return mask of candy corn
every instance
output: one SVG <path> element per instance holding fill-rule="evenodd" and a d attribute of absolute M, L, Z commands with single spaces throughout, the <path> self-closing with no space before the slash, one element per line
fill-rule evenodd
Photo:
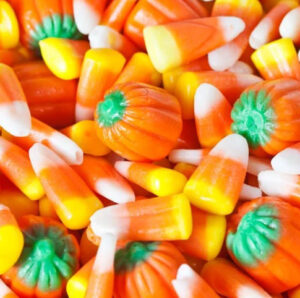
<path fill-rule="evenodd" d="M 30 113 L 23 90 L 19 81 L 17 77 L 12 68 L 4 64 L 0 64 L 0 125 L 9 132 L 13 135 L 21 137 L 28 135 L 31 127 L 30 118 Z"/>
<path fill-rule="evenodd" d="M 176 241 L 175 243 L 176 247 L 184 253 L 190 256 L 206 260 L 210 260 L 215 258 L 219 253 L 222 247 L 223 242 L 225 237 L 226 229 L 226 219 L 224 216 L 207 213 L 197 208 L 193 207 L 192 208 L 193 228 L 191 236 L 186 240 Z"/>
<path fill-rule="evenodd" d="M 73 2 L 74 16 L 75 22 L 79 31 L 84 34 L 88 34 L 94 27 L 98 25 L 101 19 L 102 14 L 104 10 L 107 0 L 74 0 Z"/>
<path fill-rule="evenodd" d="M 97 193 L 105 197 L 114 202 L 120 203 L 124 203 L 134 201 L 135 197 L 133 191 L 130 186 L 117 172 L 109 162 L 102 158 L 98 157 L 85 156 L 82 165 L 74 167 L 77 172 L 88 185 Z"/>
<path fill-rule="evenodd" d="M 87 289 L 85 296 L 87 298 L 107 298 L 112 297 L 113 293 L 114 277 L 114 258 L 116 250 L 116 244 L 117 240 L 115 235 L 109 234 L 104 234 L 101 238 L 101 242 L 93 265 L 91 273 L 89 277 L 89 281 Z"/>
<path fill-rule="evenodd" d="M 161 80 L 161 74 L 156 71 L 151 62 L 147 54 L 140 52 L 138 52 L 133 55 L 124 68 L 115 83 L 115 84 L 119 84 L 131 81 L 135 81 L 152 85 L 156 86 L 160 86 Z"/>
<path fill-rule="evenodd" d="M 120 73 L 126 61 L 124 57 L 117 51 L 110 49 L 92 49 L 87 51 L 84 57 L 77 91 L 76 106 L 76 121 L 85 120 L 89 120 L 93 119 L 94 111 L 98 102 L 104 100 L 104 94 L 107 89 L 112 86 L 117 77 Z"/>
<path fill-rule="evenodd" d="M 23 249 L 24 241 L 23 235 L 20 229 L 14 216 L 9 209 L 9 208 L 4 205 L 0 205 L 0 248 L 1 252 L 0 257 L 0 274 L 2 274 L 12 267 L 17 261 Z"/>
<path fill-rule="evenodd" d="M 54 208 L 52 203 L 51 202 L 48 198 L 49 197 L 45 196 L 38 201 L 39 207 L 39 214 L 40 216 L 52 218 L 56 220 L 60 220 L 59 219 Z"/>
<path fill-rule="evenodd" d="M 279 34 L 279 26 L 282 20 L 287 13 L 293 9 L 298 5 L 297 1 L 291 0 L 287 0 L 280 2 L 271 9 L 260 21 L 254 29 L 251 34 L 249 38 L 249 43 L 253 49 L 257 49 L 262 46 L 280 37 Z"/>
<path fill-rule="evenodd" d="M 190 62 L 205 55 L 210 51 L 224 44 L 233 39 L 237 36 L 244 30 L 245 26 L 244 22 L 240 18 L 232 17 L 218 17 L 214 18 L 208 18 L 188 20 L 156 26 L 151 26 L 144 29 L 144 36 L 147 50 L 150 58 L 155 68 L 160 72 L 164 72 L 179 66 Z M 188 32 L 192 32 L 199 38 L 190 40 L 188 38 Z"/>
<path fill-rule="evenodd" d="M 184 189 L 185 194 L 194 205 L 202 209 L 215 214 L 226 215 L 232 212 L 239 197 L 240 192 L 245 178 L 248 161 L 248 146 L 246 140 L 238 134 L 232 134 L 221 140 L 209 153 L 202 161 L 194 173 L 188 181 Z"/>
<path fill-rule="evenodd" d="M 294 174 L 299 175 L 300 173 L 299 163 L 300 153 L 300 143 L 296 143 L 296 144 L 292 146 L 287 148 L 280 152 L 275 156 L 273 158 L 271 162 L 272 166 L 272 168 L 276 171 L 283 172 L 281 173 Z"/>
<path fill-rule="evenodd" d="M 247 173 L 257 176 L 261 171 L 270 170 L 272 169 L 270 160 L 266 158 L 260 158 L 253 156 L 249 156 L 249 160 L 247 169 Z"/>
<path fill-rule="evenodd" d="M 211 287 L 194 271 L 191 267 L 186 264 L 182 264 L 178 269 L 176 279 L 171 282 L 179 298 L 217 298 L 219 297 Z"/>
<path fill-rule="evenodd" d="M 257 50 L 252 54 L 251 58 L 256 67 L 259 71 L 263 78 L 268 79 L 289 78 L 287 77 L 298 79 L 300 78 L 300 65 L 298 60 L 298 56 L 294 45 L 291 39 L 287 38 L 283 38 L 272 42 L 267 44 L 263 46 Z"/>
<path fill-rule="evenodd" d="M 70 229 L 81 229 L 87 226 L 91 215 L 98 209 L 102 207 L 100 200 L 93 194 L 84 182 L 71 167 L 52 151 L 44 145 L 36 143 L 29 149 L 29 155 L 31 163 L 36 174 L 39 178 L 43 186 L 48 197 L 51 201 L 55 209 L 57 214 L 66 227 Z"/>
<path fill-rule="evenodd" d="M 178 99 L 181 105 L 182 109 L 183 119 L 194 119 L 194 100 L 195 94 L 197 89 L 201 84 L 206 83 L 210 84 L 219 89 L 219 90 L 231 104 L 235 102 L 238 98 L 241 93 L 249 86 L 262 81 L 260 77 L 254 75 L 244 74 L 240 74 L 229 72 L 222 72 L 205 71 L 201 72 L 186 72 L 181 75 L 178 79 L 174 90 L 174 94 Z"/>
<path fill-rule="evenodd" d="M 128 60 L 137 50 L 136 46 L 128 39 L 123 35 L 118 32 L 112 28 L 103 25 L 99 25 L 92 30 L 89 35 L 89 40 L 91 48 L 108 48 L 116 50 L 120 52 Z"/>
<path fill-rule="evenodd" d="M 182 162 L 198 166 L 204 157 L 205 156 L 208 154 L 209 150 L 207 149 L 196 149 L 192 150 L 178 149 L 174 149 L 176 150 L 172 150 L 169 155 L 169 160 L 174 163 Z"/>
<path fill-rule="evenodd" d="M 105 145 L 103 143 L 98 137 L 96 133 L 96 122 L 89 120 L 83 120 L 61 130 L 61 132 L 74 141 L 82 150 L 86 154 L 96 156 L 100 156 L 107 155 L 111 150 Z"/>
<path fill-rule="evenodd" d="M 18 298 L 18 296 L 7 286 L 5 284 L 1 279 L 0 281 L 0 296 L 3 298 Z"/>
<path fill-rule="evenodd" d="M 243 184 L 240 194 L 239 198 L 241 199 L 239 200 L 250 200 L 258 198 L 262 196 L 262 191 L 257 187 L 246 184 Z"/>
<path fill-rule="evenodd" d="M 207 262 L 202 269 L 201 275 L 208 284 L 219 294 L 223 296 L 230 297 L 244 298 L 245 297 L 252 297 L 271 298 L 271 296 L 266 292 L 248 276 L 238 269 L 230 262 L 225 259 L 220 258 Z"/>
<path fill-rule="evenodd" d="M 97 246 L 89 240 L 87 233 L 87 229 L 86 228 L 82 234 L 80 241 L 80 262 L 82 266 L 88 262 L 96 255 L 98 248 L 98 246 Z"/>
<path fill-rule="evenodd" d="M 2 137 L 0 137 L 0 169 L 29 199 L 36 200 L 40 198 L 44 195 L 44 190 L 39 180 L 35 175 L 29 160 L 27 152 L 16 145 L 6 140 Z"/>
<path fill-rule="evenodd" d="M 279 27 L 280 35 L 285 38 L 289 38 L 292 39 L 295 44 L 298 45 L 300 44 L 300 32 L 298 24 L 299 24 L 300 11 L 300 7 L 296 7 L 285 15 Z"/>
<path fill-rule="evenodd" d="M 67 163 L 72 164 L 81 164 L 83 160 L 83 152 L 79 146 L 63 134 L 59 132 L 42 122 L 32 117 L 32 126 L 29 135 L 25 137 L 14 137 L 4 132 L 5 138 L 16 144 L 26 150 L 27 150 L 35 143 L 40 143 L 44 144 L 54 151 L 64 159 Z"/>
<path fill-rule="evenodd" d="M 202 147 L 212 147 L 218 143 L 221 139 L 231 132 L 231 123 L 232 121 L 230 115 L 232 107 L 231 106 L 221 92 L 217 88 L 212 85 L 208 84 L 201 84 L 196 91 L 195 96 L 194 105 L 195 119 L 197 131 L 199 142 Z"/>
<path fill-rule="evenodd" d="M 0 3 L 0 48 L 3 49 L 8 49 L 13 48 L 17 46 L 19 41 L 19 31 L 18 22 L 15 14 L 14 11 L 8 2 L 1 0 Z"/>
<path fill-rule="evenodd" d="M 94 213 L 90 219 L 93 232 L 98 236 L 104 233 L 111 233 L 116 234 L 121 239 L 130 239 L 146 241 L 169 240 L 181 240 L 190 238 L 192 230 L 192 219 L 190 205 L 187 198 L 183 194 L 166 197 L 162 197 L 151 199 L 146 199 L 107 207 Z"/>
<path fill-rule="evenodd" d="M 135 6 L 132 10 L 127 19 L 124 29 L 125 35 L 135 42 L 140 48 L 145 49 L 145 44 L 143 36 L 143 32 L 144 28 L 155 25 L 164 24 L 181 20 L 191 19 L 203 17 L 208 15 L 206 10 L 199 1 L 191 0 L 186 1 L 176 0 L 171 1 L 165 0 L 140 0 Z"/>
<path fill-rule="evenodd" d="M 132 9 L 138 1 L 136 0 L 112 0 L 105 10 L 101 22 L 101 24 L 106 25 L 120 32 L 123 28 L 128 16 Z"/>
<path fill-rule="evenodd" d="M 56 38 L 48 38 L 39 42 L 40 47 L 42 56 L 48 68 L 52 71 L 54 75 L 62 79 L 67 80 L 78 78 L 80 75 L 81 66 L 82 62 L 85 52 L 89 49 L 89 45 L 87 41 L 80 41 L 64 39 Z"/>
<path fill-rule="evenodd" d="M 115 167 L 121 175 L 122 175 L 130 181 L 140 186 L 150 192 L 158 196 L 168 196 L 177 194 L 182 192 L 183 189 L 186 182 L 185 176 L 173 170 L 157 166 L 153 164 L 121 161 L 115 163 Z"/>
<path fill-rule="evenodd" d="M 262 171 L 258 176 L 259 186 L 262 191 L 266 194 L 270 196 L 277 196 L 283 198 L 296 205 L 300 207 L 300 187 L 299 189 L 300 180 L 298 175 L 294 175 L 268 170 L 270 171 Z"/>
<path fill-rule="evenodd" d="M 197 167 L 193 165 L 187 163 L 181 162 L 180 162 L 176 164 L 173 169 L 181 173 L 182 173 L 188 180 L 192 174 L 193 174 Z"/>
<path fill-rule="evenodd" d="M 208 58 L 209 64 L 213 70 L 219 71 L 223 71 L 229 68 L 235 64 L 239 59 L 241 57 L 247 46 L 250 33 L 260 19 L 263 13 L 263 10 L 259 0 L 216 0 L 213 7 L 212 16 L 233 16 L 241 18 L 245 23 L 245 28 L 243 32 L 236 38 L 232 41 L 214 50 L 208 54 Z"/>

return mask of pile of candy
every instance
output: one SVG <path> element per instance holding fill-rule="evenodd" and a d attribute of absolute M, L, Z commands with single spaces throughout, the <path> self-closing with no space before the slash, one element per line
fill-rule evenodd
<path fill-rule="evenodd" d="M 191 0 L 0 0 L 0 298 L 28 297 L 35 298 L 205 298 L 228 297 L 235 298 L 300 297 L 300 63 L 296 49 L 300 47 L 300 6 L 297 0 L 217 0 L 209 2 Z"/>

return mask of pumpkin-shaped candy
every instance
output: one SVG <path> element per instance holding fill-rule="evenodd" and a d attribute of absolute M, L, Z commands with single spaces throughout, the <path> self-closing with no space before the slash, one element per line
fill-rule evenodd
<path fill-rule="evenodd" d="M 153 297 L 166 298 L 173 298 L 177 297 L 171 283 L 172 280 L 176 278 L 177 271 L 180 265 L 186 261 L 178 250 L 171 244 L 167 242 L 129 242 L 125 247 L 118 250 L 115 256 L 115 283 L 114 298 L 136 298 L 145 297 L 149 298 Z"/>
<path fill-rule="evenodd" d="M 300 140 L 300 82 L 297 80 L 284 78 L 286 79 L 269 80 L 263 81 L 252 86 L 245 90 L 234 105 L 231 115 L 233 120 L 232 129 L 233 131 L 242 135 L 246 138 L 253 153 L 267 153 L 273 156 L 291 144 Z"/>
<path fill-rule="evenodd" d="M 77 39 L 81 37 L 81 35 L 78 30 L 75 23 L 73 13 L 73 0 L 53 0 L 49 1 L 45 0 L 9 0 L 15 10 L 19 21 L 21 33 L 21 38 L 23 43 L 28 49 L 39 50 L 39 41 L 49 37 L 55 37 L 71 39 Z"/>
<path fill-rule="evenodd" d="M 79 246 L 75 237 L 68 233 L 67 229 L 60 223 L 50 218 L 29 215 L 23 217 L 19 220 L 19 224 L 24 236 L 25 244 L 22 254 L 15 266 L 10 269 L 2 276 L 7 283 L 11 286 L 12 290 L 22 297 L 51 298 L 62 297 L 65 289 L 66 282 L 74 273 L 77 270 L 79 261 Z"/>
<path fill-rule="evenodd" d="M 287 202 L 281 199 L 274 197 L 263 197 L 244 204 L 231 217 L 228 224 L 228 233 L 226 243 L 228 252 L 234 261 L 260 284 L 270 293 L 275 294 L 283 292 L 297 286 L 300 282 L 300 224 L 299 220 L 300 216 L 300 209 L 291 205 Z"/>
<path fill-rule="evenodd" d="M 177 99 L 166 91 L 160 88 L 145 84 L 134 82 L 129 82 L 112 87 L 106 94 L 103 102 L 99 102 L 95 114 L 96 121 L 98 125 L 98 135 L 106 145 L 118 154 L 127 159 L 134 161 L 159 160 L 167 156 L 172 149 L 176 144 L 182 128 L 182 123 L 180 106 Z"/>

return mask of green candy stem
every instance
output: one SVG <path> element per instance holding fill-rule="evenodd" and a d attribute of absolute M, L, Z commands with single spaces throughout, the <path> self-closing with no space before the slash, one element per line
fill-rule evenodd
<path fill-rule="evenodd" d="M 248 92 L 243 93 L 238 101 L 234 105 L 231 115 L 232 119 L 233 119 L 232 130 L 237 133 L 244 136 L 247 140 L 250 146 L 254 148 L 265 145 L 270 139 L 274 131 L 275 127 L 276 116 L 273 109 L 270 105 L 270 98 L 263 89 L 256 93 L 252 90 Z"/>
<path fill-rule="evenodd" d="M 265 262 L 275 249 L 274 244 L 280 237 L 280 220 L 277 218 L 278 214 L 277 210 L 273 205 L 265 204 L 245 214 L 241 220 L 235 233 L 231 232 L 227 235 L 226 244 L 228 249 L 242 265 L 253 267 L 257 265 L 259 261 Z"/>
<path fill-rule="evenodd" d="M 159 242 L 131 242 L 127 244 L 125 248 L 121 249 L 118 250 L 115 256 L 115 269 L 117 273 L 129 271 L 139 264 L 145 262 L 157 248 Z"/>
<path fill-rule="evenodd" d="M 97 108 L 97 115 L 96 119 L 100 126 L 105 127 L 110 127 L 123 118 L 126 108 L 127 105 L 125 97 L 123 93 L 117 90 L 106 95 L 103 102 L 98 103 Z"/>
<path fill-rule="evenodd" d="M 18 277 L 30 288 L 38 287 L 40 291 L 45 292 L 55 291 L 61 287 L 63 283 L 63 281 L 71 277 L 75 270 L 77 265 L 76 252 L 76 247 L 70 235 L 66 235 L 59 227 L 53 226 L 48 226 L 41 224 L 35 224 L 23 232 L 25 239 L 25 245 L 21 256 L 18 262 Z"/>

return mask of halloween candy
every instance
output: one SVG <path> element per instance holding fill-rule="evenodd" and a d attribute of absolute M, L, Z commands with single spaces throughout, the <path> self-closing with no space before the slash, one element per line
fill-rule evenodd
<path fill-rule="evenodd" d="M 55 38 L 48 38 L 39 42 L 40 47 L 42 56 L 46 64 L 53 74 L 59 78 L 66 80 L 77 79 L 80 75 L 81 66 L 83 58 L 86 52 L 89 48 L 89 45 L 87 41 L 79 41 L 67 39 Z"/>
<path fill-rule="evenodd" d="M 103 143 L 97 135 L 96 132 L 96 122 L 89 120 L 84 120 L 76 123 L 61 130 L 61 132 L 67 136 L 75 142 L 82 150 L 86 154 L 96 156 L 100 156 L 107 155 L 111 150 L 105 145 Z"/>
<path fill-rule="evenodd" d="M 286 78 L 287 79 L 270 80 L 264 81 L 252 86 L 245 90 L 237 102 L 234 104 L 231 116 L 233 120 L 232 129 L 233 131 L 242 135 L 247 139 L 249 146 L 253 153 L 259 151 L 263 151 L 269 154 L 274 155 L 289 146 L 293 142 L 300 140 L 298 125 L 299 121 L 298 110 L 298 96 L 300 85 L 299 81 Z"/>
<path fill-rule="evenodd" d="M 46 297 L 60 297 L 63 293 L 66 282 L 78 268 L 79 248 L 78 244 L 74 236 L 68 233 L 67 229 L 60 223 L 52 219 L 29 215 L 21 218 L 19 222 L 21 228 L 24 236 L 26 250 L 25 248 L 17 264 L 9 270 L 3 276 L 4 280 L 8 283 L 15 292 L 23 297 L 35 297 L 39 298 Z"/>
<path fill-rule="evenodd" d="M 93 114 L 96 106 L 99 101 L 103 101 L 105 91 L 111 87 L 121 71 L 125 63 L 125 58 L 117 51 L 110 49 L 90 49 L 85 54 L 83 62 L 77 91 L 76 104 L 76 121 L 93 119 Z"/>
<path fill-rule="evenodd" d="M 1 0 L 0 3 L 0 22 L 1 26 L 0 33 L 0 48 L 3 49 L 9 49 L 13 48 L 17 46 L 19 41 L 19 31 L 18 22 L 14 11 L 8 2 Z"/>
<path fill-rule="evenodd" d="M 288 12 L 297 7 L 298 4 L 297 1 L 291 0 L 281 1 L 270 10 L 260 21 L 254 29 L 251 34 L 249 38 L 249 43 L 253 49 L 257 49 L 262 46 L 280 37 L 279 34 L 279 26 L 282 20 Z"/>
<path fill-rule="evenodd" d="M 21 147 L 27 151 L 33 144 L 37 143 L 41 143 L 49 147 L 64 159 L 67 163 L 72 164 L 81 164 L 83 160 L 83 152 L 79 146 L 63 134 L 57 131 L 51 127 L 44 123 L 32 117 L 32 124 L 30 132 L 28 136 L 24 137 L 14 137 L 7 133 L 2 134 L 7 139 Z"/>
<path fill-rule="evenodd" d="M 235 267 L 232 263 L 225 259 L 217 258 L 217 259 L 207 262 L 204 266 L 201 272 L 201 275 L 208 284 L 219 294 L 223 296 L 230 297 L 244 298 L 245 297 L 252 297 L 271 298 L 271 296 L 245 274 Z"/>
<path fill-rule="evenodd" d="M 41 198 L 44 194 L 44 190 L 39 180 L 35 174 L 30 163 L 29 157 L 27 152 L 21 148 L 11 142 L 7 140 L 0 136 L 0 148 L 1 152 L 0 159 L 0 168 L 3 174 L 25 194 L 29 198 L 32 200 L 36 200 Z"/>
<path fill-rule="evenodd" d="M 273 294 L 280 293 L 292 288 L 299 283 L 299 265 L 297 249 L 299 245 L 298 229 L 299 227 L 298 220 L 300 213 L 299 209 L 280 199 L 275 197 L 264 197 L 242 205 L 237 212 L 230 219 L 228 225 L 228 233 L 226 243 L 229 254 L 238 265 L 269 292 Z"/>
<path fill-rule="evenodd" d="M 192 221 L 191 208 L 187 198 L 182 194 L 172 196 L 138 200 L 135 202 L 131 202 L 107 207 L 94 213 L 90 219 L 92 231 L 98 236 L 104 233 L 111 233 L 116 234 L 121 239 L 127 239 L 147 241 L 150 240 L 181 240 L 190 238 L 192 230 Z"/>
<path fill-rule="evenodd" d="M 232 107 L 220 91 L 212 85 L 208 84 L 201 84 L 196 91 L 195 96 L 194 105 L 195 119 L 197 131 L 199 142 L 202 147 L 212 147 L 218 143 L 222 138 L 231 133 L 231 123 L 232 121 L 230 115 Z"/>
<path fill-rule="evenodd" d="M 162 25 L 145 27 L 144 36 L 147 50 L 150 58 L 155 68 L 160 72 L 164 72 L 176 67 L 181 66 L 205 55 L 210 51 L 224 44 L 233 39 L 237 36 L 244 30 L 245 26 L 244 22 L 240 18 L 232 17 L 214 17 L 210 18 L 203 18 L 188 20 Z M 192 32 L 199 38 L 195 39 L 189 39 L 187 32 Z"/>
<path fill-rule="evenodd" d="M 51 201 L 59 217 L 66 227 L 70 229 L 80 229 L 86 227 L 89 221 L 89 217 L 98 209 L 102 207 L 102 203 L 100 201 L 92 192 L 85 183 L 72 168 L 55 153 L 44 145 L 36 143 L 29 149 L 29 155 L 31 163 L 36 174 L 39 178 L 43 186 L 48 197 Z M 63 180 L 63 186 L 61 183 Z"/>
<path fill-rule="evenodd" d="M 98 104 L 95 114 L 95 118 L 98 125 L 98 135 L 105 144 L 119 155 L 133 161 L 158 160 L 166 156 L 174 146 L 182 128 L 182 123 L 180 109 L 177 99 L 162 89 L 145 84 L 133 82 L 116 85 L 106 92 L 103 102 Z"/>
<path fill-rule="evenodd" d="M 94 157 L 86 155 L 83 160 L 83 162 L 81 165 L 73 167 L 76 171 L 89 186 L 93 190 L 97 193 L 114 202 L 120 203 L 124 203 L 134 201 L 135 197 L 133 191 L 130 186 L 125 179 L 122 178 L 109 162 L 104 159 L 100 157 Z"/>
<path fill-rule="evenodd" d="M 76 25 L 79 31 L 84 34 L 88 34 L 94 27 L 98 25 L 101 19 L 107 0 L 74 0 L 73 5 L 74 17 Z"/>
<path fill-rule="evenodd" d="M 77 39 L 81 37 L 74 22 L 73 13 L 73 1 L 69 0 L 55 0 L 50 2 L 43 0 L 35 2 L 35 0 L 21 1 L 10 0 L 18 18 L 20 24 L 21 38 L 22 42 L 29 48 L 35 50 L 38 54 L 39 50 L 39 41 L 49 37 L 65 38 L 72 39 Z"/>
<path fill-rule="evenodd" d="M 245 178 L 248 161 L 248 146 L 246 141 L 242 136 L 235 134 L 231 134 L 220 141 L 203 159 L 196 170 L 190 178 L 185 186 L 184 191 L 185 195 L 188 197 L 192 204 L 204 210 L 215 214 L 226 215 L 232 212 L 239 197 L 240 192 Z M 230 183 L 229 181 L 234 181 L 234 183 Z"/>
<path fill-rule="evenodd" d="M 8 207 L 4 205 L 0 204 L 0 252 L 1 250 L 0 257 L 0 273 L 2 274 L 12 267 L 17 261 L 22 251 L 24 243 L 24 239 L 22 233 L 14 216 Z"/>
<path fill-rule="evenodd" d="M 158 196 L 168 196 L 177 194 L 182 192 L 185 184 L 186 180 L 185 176 L 180 173 L 171 169 L 166 168 L 157 166 L 153 164 L 147 163 L 143 163 L 124 161 L 120 161 L 115 163 L 115 167 L 119 173 L 130 181 L 140 186 L 150 192 Z"/>
<path fill-rule="evenodd" d="M 18 296 L 7 286 L 5 284 L 1 279 L 0 281 L 0 294 L 2 298 L 18 298 Z"/>
<path fill-rule="evenodd" d="M 215 292 L 196 272 L 190 267 L 186 264 L 182 264 L 178 269 L 176 277 L 172 282 L 172 284 L 179 298 L 217 298 L 219 297 Z"/>
<path fill-rule="evenodd" d="M 259 71 L 263 78 L 268 79 L 288 78 L 288 77 L 292 78 L 299 79 L 300 75 L 300 65 L 298 61 L 298 56 L 294 45 L 291 39 L 287 38 L 282 38 L 264 45 L 257 50 L 252 54 L 251 58 L 256 67 Z"/>

